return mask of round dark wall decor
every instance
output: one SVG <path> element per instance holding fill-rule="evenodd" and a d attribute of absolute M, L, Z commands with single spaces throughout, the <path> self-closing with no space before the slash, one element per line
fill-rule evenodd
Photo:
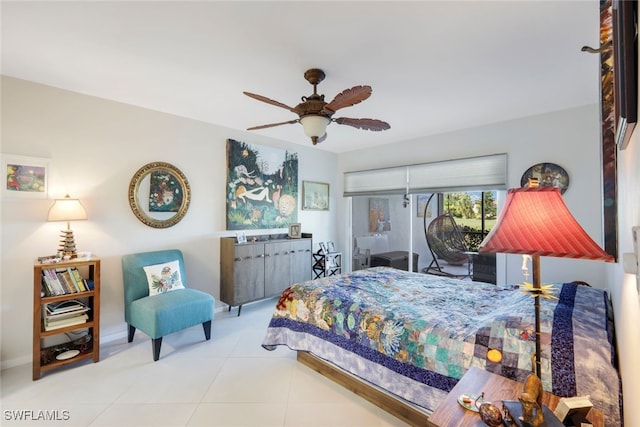
<path fill-rule="evenodd" d="M 569 186 L 569 176 L 565 169 L 558 165 L 553 163 L 539 163 L 526 170 L 522 176 L 521 181 L 521 187 L 527 187 L 530 178 L 538 178 L 540 187 L 556 187 L 560 189 L 562 194 L 566 191 Z"/>

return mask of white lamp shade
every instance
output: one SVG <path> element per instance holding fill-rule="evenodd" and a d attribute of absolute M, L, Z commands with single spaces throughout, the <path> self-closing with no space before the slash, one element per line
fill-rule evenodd
<path fill-rule="evenodd" d="M 326 129 L 330 122 L 329 118 L 317 115 L 308 115 L 301 118 L 300 121 L 304 129 L 306 136 L 311 137 L 321 137 L 325 135 Z"/>
<path fill-rule="evenodd" d="M 48 221 L 64 221 L 87 220 L 87 215 L 85 209 L 78 199 L 71 199 L 68 195 L 63 199 L 56 199 L 54 203 L 49 210 L 48 215 Z"/>

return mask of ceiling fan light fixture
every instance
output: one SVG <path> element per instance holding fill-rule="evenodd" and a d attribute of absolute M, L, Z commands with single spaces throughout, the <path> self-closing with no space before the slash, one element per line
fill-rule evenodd
<path fill-rule="evenodd" d="M 390 125 L 384 121 L 368 118 L 350 118 L 346 117 L 332 118 L 337 110 L 355 105 L 369 98 L 372 93 L 372 88 L 367 85 L 360 85 L 344 90 L 338 94 L 328 104 L 324 99 L 324 95 L 317 94 L 317 85 L 325 78 L 325 73 L 319 69 L 310 69 L 305 72 L 304 77 L 313 87 L 313 94 L 301 98 L 302 102 L 293 107 L 261 95 L 244 91 L 244 94 L 259 101 L 285 109 L 298 115 L 298 119 L 250 127 L 246 130 L 258 130 L 288 124 L 301 123 L 306 136 L 310 138 L 314 145 L 327 139 L 326 128 L 332 122 L 341 125 L 345 125 L 364 130 L 379 131 L 390 129 Z"/>
<path fill-rule="evenodd" d="M 315 138 L 319 138 L 325 135 L 327 126 L 328 126 L 331 120 L 327 117 L 319 115 L 307 115 L 299 119 L 301 124 L 302 124 L 305 134 L 313 140 Z"/>

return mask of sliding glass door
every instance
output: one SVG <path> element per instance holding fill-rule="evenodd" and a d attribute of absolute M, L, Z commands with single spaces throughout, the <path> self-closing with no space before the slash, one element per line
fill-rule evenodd
<path fill-rule="evenodd" d="M 384 265 L 420 272 L 467 277 L 492 283 L 496 282 L 495 256 L 477 255 L 477 247 L 495 223 L 497 212 L 497 191 L 471 191 L 466 192 L 428 193 L 406 195 L 395 194 L 381 195 L 364 195 L 352 197 L 352 269 L 355 270 L 371 266 Z M 445 256 L 454 248 L 451 224 L 459 233 L 460 247 L 456 258 Z M 434 231 L 442 221 L 443 226 Z M 450 247 L 437 246 L 448 243 Z"/>

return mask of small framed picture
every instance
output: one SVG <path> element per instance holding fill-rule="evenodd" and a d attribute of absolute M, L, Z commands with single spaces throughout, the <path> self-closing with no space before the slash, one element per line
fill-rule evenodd
<path fill-rule="evenodd" d="M 308 181 L 303 181 L 302 185 L 303 191 L 303 199 L 302 210 L 308 210 L 329 211 L 329 184 L 327 183 Z"/>
<path fill-rule="evenodd" d="M 4 174 L 4 181 L 2 191 L 3 198 L 26 198 L 47 199 L 49 187 L 49 176 L 50 160 L 45 158 L 32 157 L 2 154 L 2 167 Z"/>
<path fill-rule="evenodd" d="M 289 238 L 293 239 L 297 239 L 301 238 L 301 223 L 290 223 L 289 226 L 289 232 L 288 234 Z"/>
<path fill-rule="evenodd" d="M 238 244 L 243 244 L 247 242 L 246 233 L 241 231 L 236 233 L 236 240 Z"/>
<path fill-rule="evenodd" d="M 327 242 L 327 249 L 328 253 L 332 253 L 336 252 L 335 246 L 333 242 Z"/>
<path fill-rule="evenodd" d="M 326 255 L 328 252 L 327 248 L 324 242 L 320 242 L 319 245 L 320 249 L 320 253 Z"/>

